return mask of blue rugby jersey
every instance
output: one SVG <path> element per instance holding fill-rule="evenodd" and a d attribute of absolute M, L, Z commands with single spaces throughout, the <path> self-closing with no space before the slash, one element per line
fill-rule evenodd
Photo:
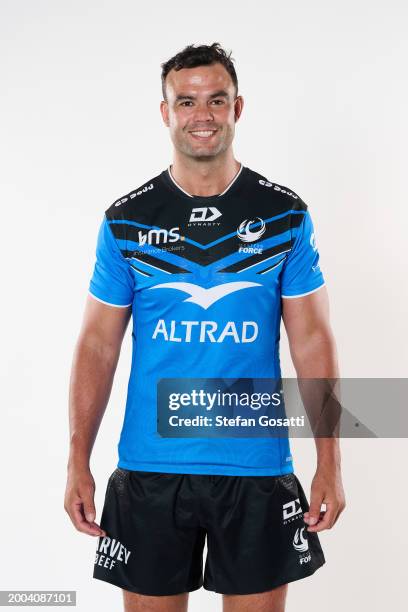
<path fill-rule="evenodd" d="M 202 384 L 214 390 L 220 380 L 279 379 L 281 375 L 279 354 L 281 300 L 299 297 L 315 291 L 324 285 L 311 217 L 307 206 L 296 193 L 241 165 L 239 172 L 222 194 L 206 197 L 190 195 L 174 182 L 170 167 L 141 186 L 118 199 L 105 212 L 98 235 L 95 266 L 88 290 L 94 298 L 115 307 L 131 307 L 133 316 L 132 359 L 124 419 L 118 446 L 118 466 L 125 469 L 177 473 L 239 475 L 279 475 L 294 472 L 288 437 L 233 437 L 225 426 L 218 435 L 213 427 L 198 427 L 161 427 L 167 412 L 176 419 L 186 408 L 168 409 L 166 390 L 179 390 L 176 396 L 190 400 Z M 190 406 L 190 414 L 211 415 L 209 405 Z"/>

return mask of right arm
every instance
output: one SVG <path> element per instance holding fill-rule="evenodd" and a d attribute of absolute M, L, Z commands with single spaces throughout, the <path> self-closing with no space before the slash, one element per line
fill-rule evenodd
<path fill-rule="evenodd" d="M 70 445 L 67 469 L 67 483 L 65 495 L 64 506 L 74 525 L 79 531 L 95 536 L 106 535 L 94 521 L 96 516 L 94 501 L 95 483 L 90 470 L 90 459 L 92 450 L 109 398 L 123 338 L 131 315 L 131 307 L 117 307 L 107 305 L 88 295 L 81 330 L 75 349 L 71 373 L 69 395 L 69 415 Z"/>

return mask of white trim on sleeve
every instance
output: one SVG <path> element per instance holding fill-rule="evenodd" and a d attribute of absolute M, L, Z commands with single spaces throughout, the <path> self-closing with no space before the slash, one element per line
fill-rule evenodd
<path fill-rule="evenodd" d="M 300 297 L 313 293 L 325 285 L 326 284 L 325 282 L 318 287 L 308 292 L 301 294 L 290 296 L 281 294 L 281 297 L 284 298 L 296 298 Z"/>
<path fill-rule="evenodd" d="M 90 295 L 96 300 L 107 305 L 119 308 L 124 308 L 128 307 L 132 305 L 132 303 L 125 305 L 121 305 L 110 303 L 99 298 L 89 291 L 88 290 L 89 295 Z"/>

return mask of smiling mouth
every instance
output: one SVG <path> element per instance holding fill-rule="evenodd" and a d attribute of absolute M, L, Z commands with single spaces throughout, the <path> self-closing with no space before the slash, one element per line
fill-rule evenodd
<path fill-rule="evenodd" d="M 197 140 L 205 141 L 210 139 L 211 138 L 216 134 L 217 130 L 195 130 L 189 132 L 191 136 Z"/>

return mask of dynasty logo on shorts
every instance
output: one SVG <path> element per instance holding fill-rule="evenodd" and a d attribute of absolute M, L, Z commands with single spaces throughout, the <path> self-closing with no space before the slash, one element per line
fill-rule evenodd
<path fill-rule="evenodd" d="M 299 498 L 296 499 L 283 504 L 283 524 L 285 525 L 290 523 L 302 517 L 303 514 Z"/>
<path fill-rule="evenodd" d="M 311 555 L 309 549 L 309 545 L 307 537 L 305 537 L 305 527 L 297 529 L 294 535 L 293 542 L 293 546 L 296 552 L 300 553 L 299 556 L 299 561 L 300 565 L 306 564 L 311 561 Z"/>
<path fill-rule="evenodd" d="M 95 560 L 95 565 L 102 566 L 107 569 L 112 569 L 117 561 L 127 564 L 131 552 L 119 541 L 108 537 L 99 538 L 99 540 Z"/>

